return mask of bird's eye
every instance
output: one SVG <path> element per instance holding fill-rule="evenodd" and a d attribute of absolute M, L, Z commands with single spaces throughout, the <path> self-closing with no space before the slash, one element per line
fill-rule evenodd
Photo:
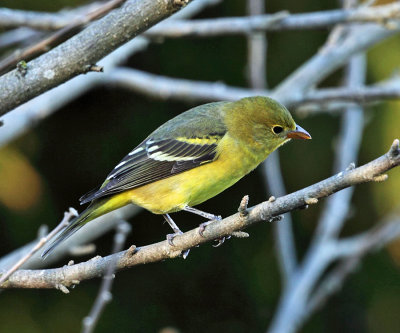
<path fill-rule="evenodd" d="M 274 125 L 272 129 L 273 133 L 278 134 L 282 132 L 283 131 L 283 127 L 282 127 L 278 125 Z"/>

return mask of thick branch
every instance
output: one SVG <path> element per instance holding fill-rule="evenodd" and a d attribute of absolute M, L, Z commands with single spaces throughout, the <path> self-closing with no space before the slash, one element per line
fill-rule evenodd
<path fill-rule="evenodd" d="M 92 73 L 76 77 L 69 81 L 39 96 L 19 107 L 12 112 L 5 115 L 2 119 L 4 123 L 0 132 L 0 146 L 5 144 L 50 115 L 95 86 L 103 82 L 105 76 Z M 124 62 L 132 55 L 146 48 L 150 43 L 149 39 L 139 36 L 119 48 L 101 60 L 98 64 L 105 68 L 105 75 L 110 72 L 118 65 Z M 180 19 L 187 19 L 197 14 L 209 6 L 218 4 L 221 0 L 196 0 L 166 20 L 159 24 L 162 25 L 169 20 Z"/>
<path fill-rule="evenodd" d="M 197 228 L 187 232 L 174 238 L 174 246 L 169 245 L 168 240 L 139 248 L 132 247 L 126 251 L 102 258 L 96 257 L 86 262 L 61 268 L 44 270 L 21 270 L 14 273 L 1 288 L 64 288 L 78 283 L 82 281 L 104 275 L 108 266 L 113 259 L 118 258 L 117 268 L 121 269 L 177 257 L 184 251 L 206 242 L 229 235 L 236 231 L 243 229 L 259 222 L 268 220 L 287 212 L 304 206 L 308 203 L 315 202 L 319 199 L 330 195 L 347 187 L 365 182 L 382 180 L 382 174 L 394 167 L 400 165 L 400 159 L 399 140 L 395 140 L 388 153 L 369 163 L 355 169 L 345 171 L 301 190 L 279 198 L 274 201 L 266 201 L 248 209 L 248 214 L 238 213 L 209 225 L 201 237 Z"/>
<path fill-rule="evenodd" d="M 16 51 L 0 61 L 0 74 L 6 73 L 9 70 L 18 65 L 20 61 L 27 61 L 45 52 L 64 41 L 81 30 L 84 26 L 97 19 L 105 15 L 115 8 L 120 6 L 126 0 L 110 0 L 98 8 L 96 8 L 63 28 L 44 38 L 37 42 L 31 44 L 25 48 Z M 90 71 L 90 67 L 87 71 Z M 25 76 L 25 73 L 21 76 Z"/>
<path fill-rule="evenodd" d="M 85 73 L 90 65 L 95 63 L 118 47 L 153 25 L 177 11 L 190 0 L 128 0 L 122 7 L 110 13 L 103 18 L 95 22 L 78 34 L 52 50 L 28 63 L 27 72 L 23 75 L 16 69 L 0 77 L 0 115 L 38 95 L 64 82 L 77 75 Z"/>

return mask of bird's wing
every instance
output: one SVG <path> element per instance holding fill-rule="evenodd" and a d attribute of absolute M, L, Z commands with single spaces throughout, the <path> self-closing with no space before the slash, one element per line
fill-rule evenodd
<path fill-rule="evenodd" d="M 168 122 L 155 131 L 144 141 L 127 155 L 110 173 L 100 189 L 89 192 L 80 199 L 81 204 L 106 196 L 148 184 L 169 177 L 217 159 L 217 146 L 219 142 L 226 133 L 226 129 L 219 114 L 214 112 L 204 112 L 191 117 L 190 111 L 180 115 L 184 117 L 184 128 L 181 122 Z"/>

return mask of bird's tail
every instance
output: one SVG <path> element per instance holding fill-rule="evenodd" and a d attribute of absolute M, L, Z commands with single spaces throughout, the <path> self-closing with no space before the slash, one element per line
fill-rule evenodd
<path fill-rule="evenodd" d="M 71 221 L 69 225 L 58 234 L 54 240 L 43 252 L 41 256 L 43 259 L 47 258 L 54 249 L 62 242 L 71 236 L 87 223 L 98 217 L 111 211 L 118 208 L 108 204 L 109 199 L 105 199 L 96 201 L 91 204 L 78 216 Z"/>

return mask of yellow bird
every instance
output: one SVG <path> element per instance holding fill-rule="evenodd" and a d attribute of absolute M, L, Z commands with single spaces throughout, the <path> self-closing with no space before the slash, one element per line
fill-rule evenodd
<path fill-rule="evenodd" d="M 175 117 L 159 127 L 134 149 L 115 167 L 101 186 L 80 198 L 81 204 L 91 202 L 89 206 L 64 229 L 43 253 L 41 257 L 46 257 L 59 243 L 69 237 L 87 223 L 100 216 L 128 204 L 138 205 L 156 214 L 162 214 L 176 233 L 181 232 L 168 214 L 182 210 L 200 215 L 210 220 L 217 219 L 215 215 L 201 211 L 193 207 L 213 197 L 231 186 L 265 160 L 269 154 L 292 138 L 301 139 L 311 139 L 310 134 L 295 123 L 290 113 L 283 105 L 268 97 L 247 97 L 234 102 L 215 102 L 193 108 Z M 167 238 L 172 245 L 173 234 Z"/>

